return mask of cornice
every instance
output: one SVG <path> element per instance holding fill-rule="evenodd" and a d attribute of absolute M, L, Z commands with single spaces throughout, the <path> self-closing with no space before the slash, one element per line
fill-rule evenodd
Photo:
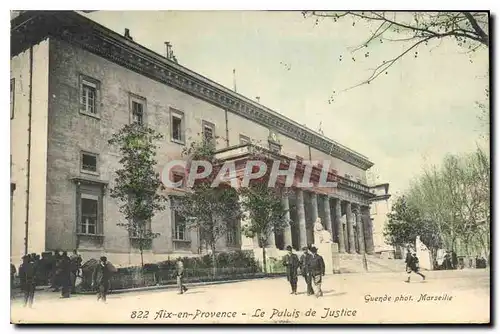
<path fill-rule="evenodd" d="M 143 75 L 222 108 L 312 147 L 327 154 L 342 160 L 364 170 L 370 168 L 374 164 L 364 156 L 295 122 L 280 114 L 255 102 L 163 57 L 75 12 L 28 12 L 21 15 L 12 21 L 11 37 L 12 53 L 20 52 L 31 43 L 35 43 L 49 35 L 68 42 Z"/>

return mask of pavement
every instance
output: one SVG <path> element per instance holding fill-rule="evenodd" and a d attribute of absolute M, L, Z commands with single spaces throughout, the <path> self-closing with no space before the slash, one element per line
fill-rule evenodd
<path fill-rule="evenodd" d="M 19 298 L 11 302 L 11 323 L 105 323 L 154 324 L 243 323 L 322 323 L 345 324 L 414 323 L 488 323 L 490 319 L 490 270 L 470 270 L 442 271 L 423 272 L 428 278 L 424 281 L 413 273 L 411 283 L 403 282 L 408 276 L 404 273 L 382 273 L 330 275 L 323 278 L 323 297 L 306 296 L 304 280 L 299 276 L 298 295 L 291 295 L 286 278 L 270 278 L 215 285 L 190 286 L 186 294 L 178 295 L 176 290 L 139 291 L 109 295 L 107 303 L 97 302 L 96 297 L 91 295 L 76 295 L 68 299 L 60 299 L 58 293 L 37 292 L 33 308 L 24 308 Z"/>

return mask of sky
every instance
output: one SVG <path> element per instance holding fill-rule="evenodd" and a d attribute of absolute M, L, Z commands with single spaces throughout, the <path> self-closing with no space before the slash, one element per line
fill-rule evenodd
<path fill-rule="evenodd" d="M 314 130 L 321 129 L 326 136 L 366 156 L 375 164 L 369 174 L 372 183 L 390 183 L 390 193 L 397 194 L 403 192 L 414 178 L 421 174 L 425 166 L 439 165 L 445 155 L 471 152 L 484 143 L 479 136 L 485 131 L 478 119 L 479 111 L 475 102 L 485 102 L 485 90 L 488 86 L 488 49 L 480 50 L 470 55 L 452 41 L 444 40 L 418 48 L 418 58 L 411 53 L 370 84 L 344 91 L 369 77 L 372 69 L 384 60 L 391 59 L 402 50 L 403 44 L 392 42 L 376 43 L 368 49 L 369 57 L 364 56 L 365 51 L 355 54 L 353 62 L 352 48 L 364 42 L 373 27 L 359 22 L 353 25 L 351 20 L 338 21 L 322 20 L 317 26 L 314 19 L 305 19 L 300 12 L 228 11 L 98 11 L 84 15 L 121 34 L 128 28 L 134 41 L 161 54 L 165 54 L 164 42 L 169 41 L 180 64 L 229 88 L 233 89 L 233 69 L 235 69 L 237 92 L 251 98 L 260 97 L 260 103 Z M 334 94 L 334 102 L 328 102 Z"/>

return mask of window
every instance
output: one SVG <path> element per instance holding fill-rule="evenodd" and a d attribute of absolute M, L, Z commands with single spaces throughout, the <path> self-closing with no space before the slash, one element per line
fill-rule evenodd
<path fill-rule="evenodd" d="M 182 112 L 174 110 L 171 110 L 171 137 L 172 141 L 183 144 L 184 142 L 184 116 Z"/>
<path fill-rule="evenodd" d="M 13 77 L 10 82 L 10 102 L 11 100 L 10 108 L 11 113 L 10 118 L 13 119 L 14 117 L 15 98 L 15 80 Z"/>
<path fill-rule="evenodd" d="M 238 245 L 237 234 L 237 229 L 235 225 L 235 223 L 228 223 L 227 231 L 226 236 L 227 237 L 226 240 L 227 246 L 236 246 Z"/>
<path fill-rule="evenodd" d="M 273 142 L 269 142 L 269 147 L 270 151 L 276 153 L 280 153 L 281 151 L 281 145 L 278 144 Z"/>
<path fill-rule="evenodd" d="M 81 159 L 81 171 L 86 172 L 97 173 L 97 155 L 95 154 L 90 153 L 82 152 Z"/>
<path fill-rule="evenodd" d="M 97 106 L 99 89 L 99 82 L 91 78 L 80 75 L 80 111 L 85 114 L 93 116 L 97 116 L 98 114 Z"/>
<path fill-rule="evenodd" d="M 176 240 L 189 241 L 188 233 L 186 223 L 184 217 L 182 217 L 179 213 L 175 212 L 174 213 L 174 239 Z"/>
<path fill-rule="evenodd" d="M 215 126 L 214 124 L 209 122 L 203 121 L 203 137 L 206 142 L 210 143 L 215 144 Z"/>
<path fill-rule="evenodd" d="M 133 122 L 135 122 L 142 125 L 143 123 L 143 105 L 140 103 L 133 101 L 132 103 L 132 107 L 133 111 L 132 112 Z"/>
<path fill-rule="evenodd" d="M 133 123 L 137 123 L 141 125 L 145 124 L 146 102 L 144 98 L 133 95 L 130 95 L 131 121 Z"/>
<path fill-rule="evenodd" d="M 80 233 L 93 235 L 97 234 L 97 227 L 99 211 L 99 200 L 98 196 L 94 196 L 85 194 L 82 194 L 80 200 L 80 206 L 81 210 L 80 215 L 81 218 L 80 223 Z"/>
<path fill-rule="evenodd" d="M 139 238 L 141 235 L 140 231 L 151 231 L 151 221 L 149 221 L 144 224 L 138 225 L 138 230 L 131 230 L 130 233 L 130 237 L 133 238 Z"/>
<path fill-rule="evenodd" d="M 251 142 L 250 138 L 247 136 L 240 134 L 239 136 L 239 140 L 240 144 L 250 144 Z"/>

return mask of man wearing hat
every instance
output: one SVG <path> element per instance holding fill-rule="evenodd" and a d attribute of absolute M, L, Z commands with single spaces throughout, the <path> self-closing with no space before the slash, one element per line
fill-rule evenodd
<path fill-rule="evenodd" d="M 421 272 L 420 274 L 419 264 L 419 260 L 415 252 L 414 252 L 410 258 L 408 259 L 407 260 L 407 269 L 408 279 L 404 282 L 409 283 L 410 283 L 410 277 L 412 272 L 413 272 L 421 276 L 423 281 L 424 279 L 425 281 L 425 277 Z"/>
<path fill-rule="evenodd" d="M 103 302 L 106 302 L 107 293 L 108 293 L 110 285 L 110 280 L 113 272 L 117 271 L 112 264 L 108 262 L 106 256 L 102 256 L 99 263 L 94 270 L 93 276 L 93 280 L 94 288 L 96 288 L 98 293 L 97 296 L 98 301 L 102 299 Z"/>
<path fill-rule="evenodd" d="M 309 271 L 309 261 L 311 257 L 308 247 L 303 247 L 302 249 L 303 253 L 301 257 L 300 258 L 300 264 L 301 274 L 304 278 L 306 283 L 307 289 L 307 295 L 311 295 L 315 293 L 312 287 L 310 274 Z"/>
<path fill-rule="evenodd" d="M 19 269 L 19 276 L 20 280 L 21 288 L 24 293 L 24 306 L 32 307 L 35 292 L 36 288 L 36 267 L 34 263 L 30 260 L 30 255 L 25 255 L 22 259 L 23 261 Z"/>
<path fill-rule="evenodd" d="M 313 246 L 311 249 L 312 256 L 311 256 L 309 264 L 309 268 L 311 279 L 311 281 L 314 285 L 316 291 L 315 292 L 316 297 L 319 297 L 323 295 L 321 288 L 322 278 L 325 274 L 325 264 L 323 258 L 317 252 L 317 248 Z"/>
<path fill-rule="evenodd" d="M 300 265 L 299 259 L 297 255 L 293 253 L 293 249 L 290 245 L 286 247 L 288 254 L 284 256 L 283 261 L 284 265 L 287 269 L 287 279 L 290 283 L 291 287 L 291 294 L 297 294 L 298 269 Z"/>

